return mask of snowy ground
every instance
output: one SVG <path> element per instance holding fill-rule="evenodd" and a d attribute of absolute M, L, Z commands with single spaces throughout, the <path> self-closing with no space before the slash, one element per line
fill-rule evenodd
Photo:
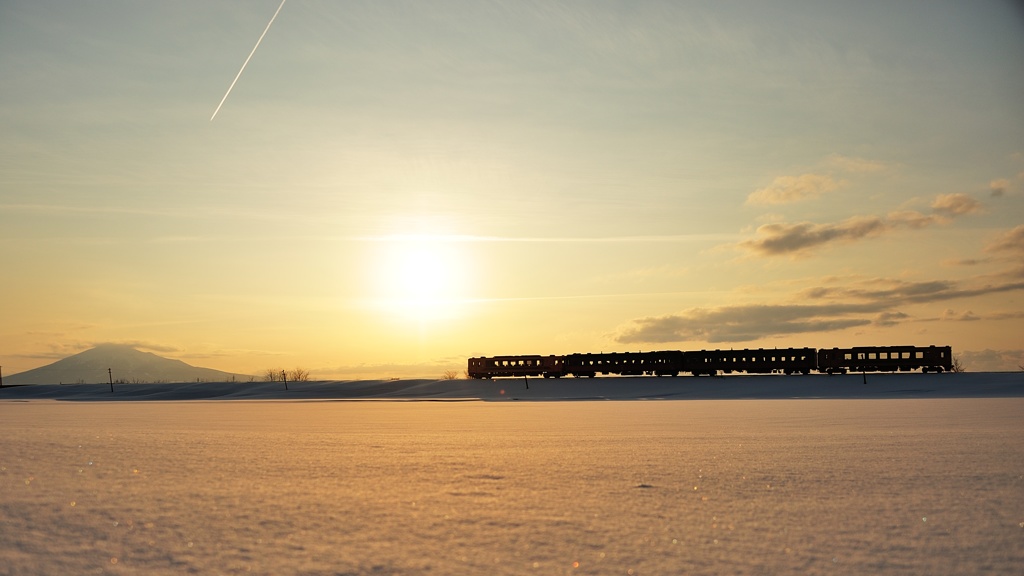
<path fill-rule="evenodd" d="M 288 399 L 293 400 L 338 399 L 470 399 L 493 400 L 644 399 L 734 399 L 849 398 L 1024 397 L 1024 372 L 998 373 L 923 374 L 919 373 L 786 376 L 778 375 L 710 377 L 685 376 L 670 378 L 643 377 L 579 379 L 507 378 L 492 380 L 418 380 L 295 382 L 285 384 L 280 382 L 164 384 L 114 384 L 112 393 L 108 384 L 39 385 L 0 388 L 0 401 L 21 399 L 112 400 Z"/>
<path fill-rule="evenodd" d="M 178 574 L 182 573 L 337 574 L 937 574 L 1016 573 L 1024 557 L 1024 397 L 790 400 L 539 402 L 499 401 L 527 391 L 520 380 L 461 385 L 504 385 L 492 402 L 364 402 L 221 401 L 79 402 L 12 398 L 4 387 L 0 401 L 0 574 Z M 923 394 L 949 375 L 922 377 L 900 388 L 868 375 L 884 394 Z M 546 399 L 544 386 L 584 385 L 592 396 L 604 395 L 612 381 L 531 382 L 530 393 Z M 363 397 L 409 399 L 411 391 L 436 390 L 439 383 L 425 382 Z M 636 385 L 648 397 L 662 397 L 670 378 Z M 1011 384 L 995 378 L 983 390 Z"/>

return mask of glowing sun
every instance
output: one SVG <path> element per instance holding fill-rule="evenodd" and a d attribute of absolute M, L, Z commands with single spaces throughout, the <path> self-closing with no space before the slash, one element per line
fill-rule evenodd
<path fill-rule="evenodd" d="M 458 248 L 458 243 L 432 236 L 397 236 L 383 241 L 375 265 L 377 272 L 377 303 L 387 309 L 402 316 L 423 319 L 432 319 L 446 317 L 454 314 L 463 295 L 465 277 L 464 270 L 464 257 Z"/>

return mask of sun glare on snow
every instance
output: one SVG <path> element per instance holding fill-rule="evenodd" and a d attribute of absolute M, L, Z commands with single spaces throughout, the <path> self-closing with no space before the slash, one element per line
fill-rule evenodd
<path fill-rule="evenodd" d="M 426 320 L 449 317 L 457 313 L 463 294 L 465 278 L 465 258 L 460 252 L 458 243 L 431 236 L 399 236 L 386 239 L 381 245 L 375 262 L 377 281 L 377 306 L 402 317 Z"/>

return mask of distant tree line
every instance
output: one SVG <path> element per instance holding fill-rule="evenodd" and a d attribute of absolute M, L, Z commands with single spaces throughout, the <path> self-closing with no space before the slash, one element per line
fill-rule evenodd
<path fill-rule="evenodd" d="M 267 382 L 279 382 L 283 381 L 294 382 L 302 382 L 309 381 L 310 377 L 309 371 L 301 367 L 297 367 L 291 370 L 286 370 L 279 368 L 268 368 L 263 373 L 263 380 Z"/>

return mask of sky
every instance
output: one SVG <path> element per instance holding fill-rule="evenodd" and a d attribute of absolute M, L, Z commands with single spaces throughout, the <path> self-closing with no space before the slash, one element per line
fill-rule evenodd
<path fill-rule="evenodd" d="M 224 95 L 281 2 L 277 1 L 4 1 L 0 8 L 0 365 L 5 375 L 31 369 L 106 342 L 124 343 L 199 366 L 255 375 L 270 367 L 304 367 L 317 379 L 435 377 L 474 356 L 644 350 L 949 344 L 968 370 L 1019 370 L 1024 357 L 1024 6 L 1010 1 L 799 2 L 663 1 L 286 1 L 225 99 Z"/>

